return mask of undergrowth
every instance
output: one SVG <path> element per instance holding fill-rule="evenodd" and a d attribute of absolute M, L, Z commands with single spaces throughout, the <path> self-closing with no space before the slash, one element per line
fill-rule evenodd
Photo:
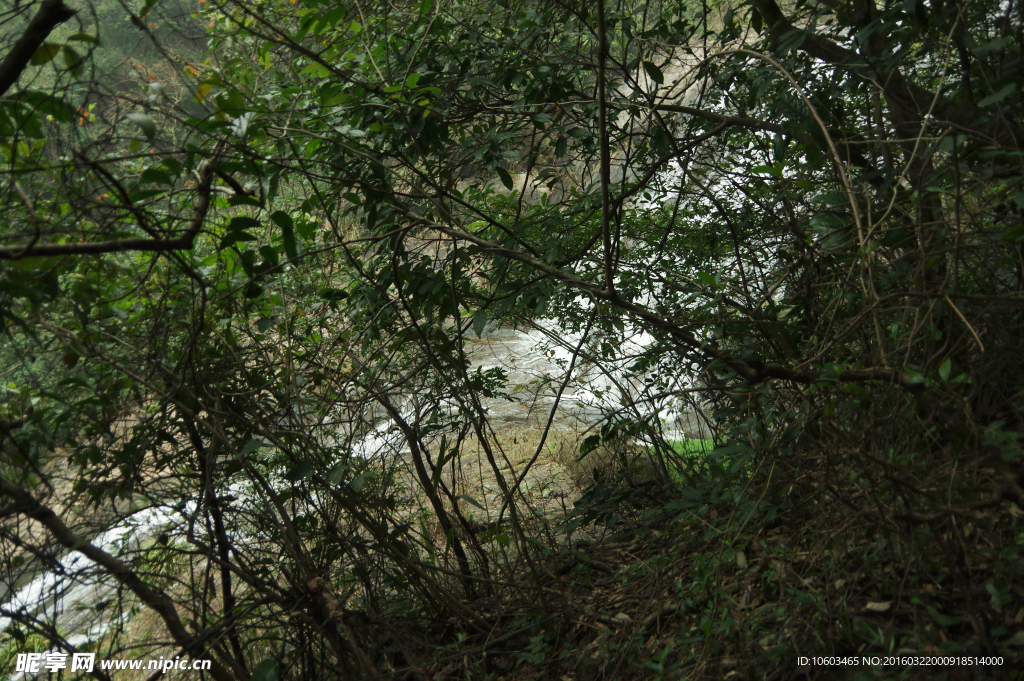
<path fill-rule="evenodd" d="M 805 433 L 793 446 L 766 452 L 734 439 L 715 449 L 706 441 L 672 442 L 672 451 L 697 466 L 677 467 L 670 479 L 634 486 L 608 475 L 589 487 L 562 524 L 569 543 L 545 546 L 536 565 L 518 564 L 522 584 L 538 584 L 542 598 L 525 586 L 520 595 L 476 603 L 495 628 L 485 635 L 456 622 L 448 622 L 447 641 L 406 678 L 527 680 L 532 679 L 1020 679 L 1024 648 L 1024 515 L 1007 476 L 1018 470 L 1014 437 L 996 460 L 988 454 L 914 449 L 934 434 L 924 430 L 917 442 L 893 443 L 885 457 L 834 442 L 837 438 Z"/>

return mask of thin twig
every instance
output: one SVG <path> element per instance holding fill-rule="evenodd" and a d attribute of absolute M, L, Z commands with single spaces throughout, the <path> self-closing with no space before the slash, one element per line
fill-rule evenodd
<path fill-rule="evenodd" d="M 954 305 L 949 296 L 944 294 L 944 298 L 949 305 L 966 326 L 978 344 L 981 352 L 985 351 L 984 347 L 979 337 L 979 336 L 968 321 L 955 305 Z"/>

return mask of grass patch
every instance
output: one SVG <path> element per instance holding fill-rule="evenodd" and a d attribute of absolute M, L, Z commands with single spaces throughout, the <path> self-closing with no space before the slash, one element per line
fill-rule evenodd
<path fill-rule="evenodd" d="M 714 447 L 713 440 L 707 439 L 688 438 L 681 440 L 668 440 L 667 443 L 671 450 L 666 458 L 665 463 L 671 480 L 675 483 L 684 484 L 687 480 L 688 476 L 692 476 L 695 472 L 701 474 L 710 471 L 710 457 Z M 651 449 L 647 448 L 648 455 L 655 454 Z"/>
<path fill-rule="evenodd" d="M 676 454 L 685 458 L 695 459 L 701 457 L 706 457 L 714 448 L 712 439 L 686 439 L 684 440 L 670 440 L 668 443 Z"/>

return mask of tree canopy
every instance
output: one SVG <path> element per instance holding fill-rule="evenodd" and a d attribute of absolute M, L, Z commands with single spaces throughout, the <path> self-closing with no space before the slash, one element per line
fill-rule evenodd
<path fill-rule="evenodd" d="M 2 666 L 28 646 L 115 655 L 182 655 L 210 660 L 213 678 L 496 678 L 516 665 L 602 678 L 716 678 L 728 657 L 784 679 L 797 652 L 944 651 L 1013 656 L 1020 645 L 1022 354 L 1024 206 L 1022 4 L 948 1 L 644 2 L 213 0 L 185 3 L 39 0 L 4 5 L 1 81 L 0 372 L 0 538 L 9 596 L 76 550 L 92 561 L 69 580 L 107 579 L 115 595 L 90 605 L 109 626 L 75 632 L 51 609 L 13 601 L 0 607 Z M 671 580 L 618 572 L 657 591 L 654 619 L 581 635 L 564 575 L 608 568 L 566 545 L 576 532 L 622 529 L 663 542 L 649 549 Z M 598 474 L 558 522 L 532 515 L 523 481 L 558 431 L 558 402 L 584 366 L 602 377 L 594 402 L 603 413 L 571 445 L 579 468 L 610 452 L 654 467 L 657 493 L 619 473 Z M 474 341 L 500 328 L 542 328 L 568 355 L 563 373 L 535 386 L 513 385 L 506 370 L 472 361 Z M 527 400 L 549 405 L 524 468 L 512 466 L 496 405 Z M 458 482 L 469 452 L 479 452 L 503 501 L 495 517 Z M 699 462 L 671 434 L 668 410 L 698 412 L 714 443 Z M 784 607 L 744 614 L 753 597 L 728 590 L 742 584 Z M 795 550 L 807 558 L 815 576 L 794 581 Z M 666 640 L 658 610 L 683 621 Z"/>

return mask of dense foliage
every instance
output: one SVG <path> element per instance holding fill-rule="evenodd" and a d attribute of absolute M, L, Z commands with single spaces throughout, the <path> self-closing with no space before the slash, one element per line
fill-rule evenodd
<path fill-rule="evenodd" d="M 13 592 L 75 550 L 92 559 L 68 580 L 110 579 L 111 597 L 88 605 L 107 626 L 82 636 L 47 608 L 7 603 L 0 670 L 22 649 L 96 650 L 103 657 L 179 654 L 213 659 L 213 678 L 494 678 L 521 664 L 553 678 L 717 677 L 742 661 L 759 675 L 790 676 L 797 652 L 953 651 L 1014 657 L 1022 642 L 1021 474 L 1024 197 L 1021 3 L 941 2 L 532 2 L 337 2 L 313 0 L 82 5 L 49 0 L 5 5 L 1 92 L 0 363 L 0 530 L 4 584 Z M 608 451 L 649 458 L 663 491 L 598 471 L 572 511 L 556 525 L 539 523 L 522 502 L 524 470 L 511 471 L 494 403 L 562 392 L 583 368 L 604 375 L 596 394 L 604 418 L 573 447 L 579 467 Z M 652 634 L 657 618 L 609 633 L 580 632 L 562 569 L 566 534 L 618 525 L 668 533 L 648 559 L 663 575 L 618 573 L 646 585 L 684 625 Z M 500 370 L 467 360 L 473 340 L 501 325 L 542 325 L 569 354 L 565 375 L 525 390 Z M 717 446 L 700 465 L 666 433 L 665 410 L 699 410 Z M 478 448 L 505 500 L 501 517 L 486 515 L 459 482 L 460 461 Z M 536 460 L 557 428 L 554 406 L 537 427 Z M 583 571 L 608 568 L 571 552 Z"/>

